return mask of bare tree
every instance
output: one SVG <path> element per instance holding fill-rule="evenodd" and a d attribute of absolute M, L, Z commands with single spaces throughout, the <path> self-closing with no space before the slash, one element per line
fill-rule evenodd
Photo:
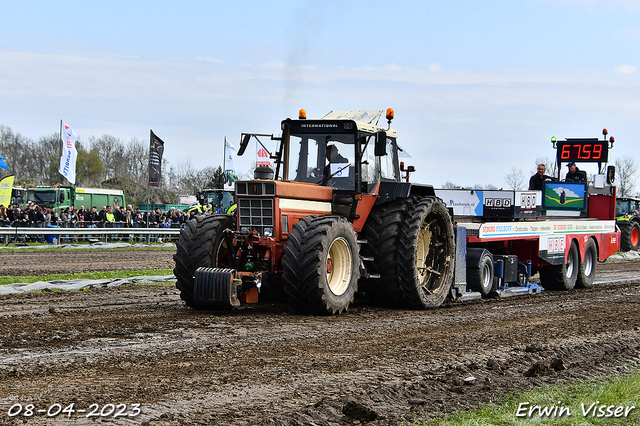
<path fill-rule="evenodd" d="M 104 165 L 105 173 L 104 179 L 106 180 L 120 175 L 116 173 L 122 173 L 122 164 L 124 149 L 122 142 L 118 139 L 110 135 L 106 134 L 97 139 L 92 136 L 89 139 L 90 152 L 96 152 Z"/>
<path fill-rule="evenodd" d="M 516 167 L 512 167 L 511 172 L 504 178 L 506 183 L 508 187 L 514 190 L 520 190 L 524 189 L 525 178 L 521 169 L 516 169 Z"/>
<path fill-rule="evenodd" d="M 124 157 L 125 157 L 126 169 L 130 179 L 141 185 L 147 184 L 148 178 L 149 144 L 141 141 L 134 137 L 125 148 Z"/>
<path fill-rule="evenodd" d="M 617 158 L 615 161 L 617 188 L 618 195 L 623 197 L 627 196 L 631 196 L 635 188 L 636 177 L 638 170 L 638 165 L 632 157 L 626 155 L 621 158 Z"/>
<path fill-rule="evenodd" d="M 484 185 L 480 184 L 475 184 L 473 187 L 474 190 L 496 190 L 498 189 L 495 185 L 491 184 Z"/>
<path fill-rule="evenodd" d="M 463 187 L 461 186 L 456 184 L 449 181 L 448 181 L 443 185 L 443 189 L 460 189 Z"/>

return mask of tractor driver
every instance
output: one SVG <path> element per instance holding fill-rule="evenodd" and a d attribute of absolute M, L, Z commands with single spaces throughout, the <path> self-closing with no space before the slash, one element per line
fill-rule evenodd
<path fill-rule="evenodd" d="M 326 148 L 325 152 L 327 160 L 331 163 L 348 163 L 348 160 L 339 153 L 337 147 L 334 145 L 327 145 Z"/>
<path fill-rule="evenodd" d="M 343 164 L 347 165 L 349 162 L 349 160 L 341 155 L 335 145 L 327 145 L 325 152 L 326 158 L 328 162 L 324 169 L 323 178 L 323 185 L 327 183 L 328 179 L 332 176 L 331 169 L 331 164 Z"/>
<path fill-rule="evenodd" d="M 325 149 L 325 154 L 327 161 L 327 163 L 324 168 L 322 175 L 320 173 L 320 169 L 316 168 L 310 169 L 309 176 L 313 178 L 323 176 L 323 185 L 326 183 L 331 175 L 331 164 L 346 164 L 350 161 L 341 155 L 335 145 L 327 145 Z"/>

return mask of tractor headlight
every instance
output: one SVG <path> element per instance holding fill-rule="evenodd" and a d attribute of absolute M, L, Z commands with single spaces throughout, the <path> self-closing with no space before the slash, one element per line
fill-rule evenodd
<path fill-rule="evenodd" d="M 272 237 L 273 235 L 273 228 L 264 228 L 264 236 L 267 237 Z"/>
<path fill-rule="evenodd" d="M 241 232 L 246 233 L 250 233 L 250 228 L 248 227 L 241 227 Z"/>

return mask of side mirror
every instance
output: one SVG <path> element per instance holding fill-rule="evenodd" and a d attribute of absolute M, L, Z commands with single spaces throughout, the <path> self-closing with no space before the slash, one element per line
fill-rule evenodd
<path fill-rule="evenodd" d="M 241 140 L 240 146 L 237 155 L 241 157 L 244 153 L 246 149 L 251 138 L 251 134 L 244 134 Z"/>
<path fill-rule="evenodd" d="M 607 167 L 607 171 L 606 178 L 607 184 L 612 185 L 615 181 L 615 166 L 611 165 Z"/>
<path fill-rule="evenodd" d="M 386 146 L 387 148 L 386 133 L 385 131 L 378 131 L 375 135 L 375 147 L 374 152 L 376 156 L 385 156 L 387 155 Z"/>

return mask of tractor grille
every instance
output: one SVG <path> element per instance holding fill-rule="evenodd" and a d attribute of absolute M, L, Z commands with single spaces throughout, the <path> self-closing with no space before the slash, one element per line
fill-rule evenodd
<path fill-rule="evenodd" d="M 273 235 L 274 219 L 273 199 L 260 199 L 242 198 L 238 200 L 239 204 L 238 211 L 239 224 L 241 232 L 245 228 L 249 228 L 250 231 L 256 230 L 260 236 L 265 236 L 264 228 L 270 228 L 272 236 Z"/>

